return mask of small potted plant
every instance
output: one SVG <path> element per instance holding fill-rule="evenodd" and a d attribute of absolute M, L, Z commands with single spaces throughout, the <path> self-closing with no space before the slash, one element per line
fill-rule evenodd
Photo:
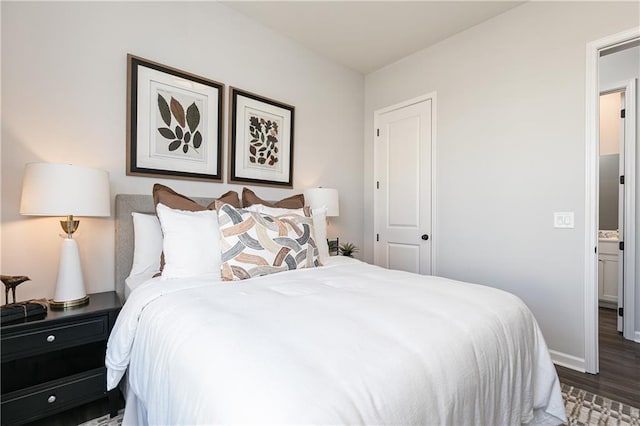
<path fill-rule="evenodd" d="M 353 253 L 356 253 L 360 250 L 353 244 L 348 242 L 340 245 L 339 250 L 340 248 L 340 252 L 343 256 L 352 257 L 353 257 Z"/>

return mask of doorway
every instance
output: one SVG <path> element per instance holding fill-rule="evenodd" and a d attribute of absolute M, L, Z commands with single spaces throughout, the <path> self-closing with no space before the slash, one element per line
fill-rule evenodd
<path fill-rule="evenodd" d="M 608 317 L 616 317 L 616 330 L 623 334 L 624 326 L 623 320 L 624 304 L 624 229 L 630 218 L 625 218 L 625 188 L 624 181 L 626 144 L 633 143 L 625 131 L 626 102 L 630 92 L 634 90 L 634 80 L 623 86 L 617 84 L 613 88 L 605 90 L 601 81 L 599 103 L 599 143 L 598 240 L 598 291 L 599 321 L 603 321 L 603 313 Z M 600 331 L 599 339 L 602 339 L 602 327 L 599 327 Z"/>
<path fill-rule="evenodd" d="M 604 57 L 637 48 L 640 41 L 640 29 L 636 28 L 587 44 L 587 111 L 586 148 L 585 238 L 585 371 L 594 374 L 599 372 L 598 306 L 599 302 L 598 292 L 599 258 L 603 247 L 599 240 L 599 198 L 600 194 L 599 179 L 600 172 L 599 145 L 599 116 L 600 92 L 615 92 L 603 80 L 606 69 Z M 619 210 L 618 232 L 619 236 L 617 255 L 619 260 L 618 275 L 621 284 L 619 301 L 623 306 L 621 323 L 625 338 L 635 340 L 637 336 L 635 316 L 637 279 L 636 241 L 636 169 L 636 81 L 638 74 L 636 60 L 631 77 L 627 76 L 624 84 L 617 83 L 619 91 L 626 92 L 619 99 L 624 102 L 624 114 L 626 118 L 621 127 L 626 142 L 620 151 L 619 172 L 619 195 L 624 204 Z M 616 71 L 623 69 L 617 66 Z"/>
<path fill-rule="evenodd" d="M 403 270 L 426 275 L 434 273 L 435 257 L 434 237 L 435 185 L 434 151 L 435 147 L 434 117 L 435 113 L 435 93 L 433 93 L 379 110 L 374 113 L 374 246 L 374 263 L 385 268 Z"/>

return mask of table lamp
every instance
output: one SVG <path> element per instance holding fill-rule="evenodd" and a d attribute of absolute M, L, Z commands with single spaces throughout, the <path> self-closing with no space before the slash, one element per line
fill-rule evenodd
<path fill-rule="evenodd" d="M 339 216 L 339 197 L 337 189 L 317 187 L 319 188 L 308 188 L 303 191 L 305 200 L 305 204 L 309 205 L 312 209 L 319 208 L 326 208 L 327 210 L 326 216 L 327 232 L 328 235 L 329 221 L 329 217 L 335 217 Z M 339 253 L 339 239 L 337 236 L 335 240 L 326 239 L 329 246 L 329 252 L 334 252 Z"/>
<path fill-rule="evenodd" d="M 316 188 L 309 188 L 304 190 L 303 192 L 306 204 L 312 208 L 318 208 L 327 207 L 327 217 L 335 217 L 339 216 L 339 195 L 337 189 L 320 187 Z"/>
<path fill-rule="evenodd" d="M 96 217 L 110 216 L 109 172 L 98 169 L 73 165 L 45 163 L 29 163 L 25 168 L 20 209 L 21 215 L 46 216 L 67 216 L 60 223 L 67 237 L 63 239 L 62 250 L 59 265 L 55 295 L 50 304 L 51 309 L 61 309 L 82 306 L 90 302 L 85 290 L 77 241 L 71 237 L 80 224 L 73 216 Z"/>

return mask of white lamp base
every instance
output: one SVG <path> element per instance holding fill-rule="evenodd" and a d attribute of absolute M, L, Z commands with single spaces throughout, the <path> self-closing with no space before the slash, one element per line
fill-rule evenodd
<path fill-rule="evenodd" d="M 70 238 L 64 238 L 62 246 L 62 250 L 59 265 L 56 289 L 54 299 L 50 301 L 50 307 L 54 309 L 61 309 L 82 306 L 89 302 L 89 298 L 86 294 L 83 281 L 78 245 L 74 239 Z"/>

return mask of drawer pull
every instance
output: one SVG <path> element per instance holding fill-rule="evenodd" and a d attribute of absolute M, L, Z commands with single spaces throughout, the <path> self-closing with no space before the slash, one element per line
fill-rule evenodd
<path fill-rule="evenodd" d="M 56 338 L 55 335 L 49 335 L 46 339 L 48 343 L 54 342 Z"/>
<path fill-rule="evenodd" d="M 56 400 L 56 396 L 54 395 L 50 395 L 47 400 L 48 404 L 49 402 L 50 404 L 55 402 Z"/>

